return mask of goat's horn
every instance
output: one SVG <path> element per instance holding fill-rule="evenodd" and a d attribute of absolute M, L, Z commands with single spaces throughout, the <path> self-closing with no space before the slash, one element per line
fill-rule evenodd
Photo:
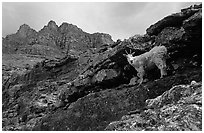
<path fill-rule="evenodd" d="M 128 53 L 125 49 L 125 53 L 128 54 Z"/>
<path fill-rule="evenodd" d="M 134 52 L 131 54 L 134 55 L 136 53 Z"/>

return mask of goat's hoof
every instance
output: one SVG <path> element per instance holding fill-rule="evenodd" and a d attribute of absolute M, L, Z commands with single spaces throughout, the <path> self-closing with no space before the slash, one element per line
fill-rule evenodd
<path fill-rule="evenodd" d="M 159 78 L 161 79 L 167 76 L 168 75 L 164 75 Z"/>

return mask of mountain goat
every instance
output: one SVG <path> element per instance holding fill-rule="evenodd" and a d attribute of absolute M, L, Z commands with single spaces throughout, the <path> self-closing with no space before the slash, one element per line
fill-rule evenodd
<path fill-rule="evenodd" d="M 131 53 L 131 50 L 129 55 L 125 50 L 126 54 L 122 54 L 127 58 L 128 63 L 134 67 L 137 71 L 138 72 L 137 75 L 140 79 L 138 87 L 141 83 L 142 85 L 144 74 L 145 76 L 145 71 L 152 69 L 156 66 L 160 71 L 161 77 L 159 78 L 163 78 L 163 76 L 167 75 L 166 69 L 167 65 L 166 67 L 167 50 L 165 46 L 155 46 L 155 47 L 150 50 L 150 51 L 145 53 L 138 56 L 133 56 L 134 53 Z"/>

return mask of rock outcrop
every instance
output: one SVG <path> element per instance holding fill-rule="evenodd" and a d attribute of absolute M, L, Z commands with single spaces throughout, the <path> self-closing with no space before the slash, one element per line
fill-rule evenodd
<path fill-rule="evenodd" d="M 161 95 L 154 99 L 150 99 L 146 100 L 146 109 L 142 110 L 136 110 L 131 112 L 127 115 L 123 116 L 120 121 L 116 121 L 109 124 L 106 128 L 106 130 L 121 131 L 202 131 L 202 84 L 192 81 L 192 84 L 188 85 L 179 85 L 175 86 Z"/>
<path fill-rule="evenodd" d="M 44 37 L 39 45 L 43 42 L 49 41 L 52 48 L 59 50 L 64 47 L 68 47 L 65 42 L 69 44 L 68 52 L 64 58 L 46 59 L 38 63 L 31 68 L 19 73 L 13 73 L 3 80 L 2 94 L 3 120 L 3 130 L 87 130 L 177 130 L 201 130 L 201 125 L 200 116 L 202 103 L 200 104 L 201 99 L 202 63 L 202 5 L 197 5 L 186 9 L 182 9 L 180 13 L 168 16 L 148 28 L 146 35 L 136 35 L 125 40 L 111 43 L 109 35 L 95 34 L 95 39 L 80 33 L 84 32 L 75 26 L 65 23 L 58 27 L 54 22 L 51 22 L 39 32 Z M 123 54 L 131 49 L 135 56 L 148 51 L 156 45 L 165 45 L 169 54 L 167 61 L 168 71 L 167 69 L 168 76 L 159 80 L 160 75 L 159 70 L 155 69 L 148 72 L 142 85 L 137 87 L 137 71 L 129 65 Z M 56 32 L 61 34 L 57 37 L 65 39 L 58 39 L 57 44 L 51 36 Z M 179 120 L 186 121 L 181 125 L 177 125 Z M 86 42 L 93 42 L 90 47 Z M 82 42 L 86 48 L 80 47 Z M 174 121 L 174 117 L 180 116 L 179 118 Z M 187 111 L 189 115 L 181 113 Z M 196 111 L 199 115 L 195 116 Z M 161 117 L 155 114 L 161 114 Z M 47 33 L 50 29 L 52 32 Z M 133 115 L 127 115 L 129 113 Z"/>
<path fill-rule="evenodd" d="M 162 30 L 163 29 L 167 27 L 180 27 L 182 26 L 184 21 L 192 16 L 196 13 L 199 12 L 202 7 L 202 5 L 200 6 L 195 5 L 185 9 L 182 9 L 181 12 L 170 15 L 159 21 L 155 24 L 150 26 L 146 31 L 147 31 L 147 34 L 152 36 L 153 35 L 158 35 Z"/>

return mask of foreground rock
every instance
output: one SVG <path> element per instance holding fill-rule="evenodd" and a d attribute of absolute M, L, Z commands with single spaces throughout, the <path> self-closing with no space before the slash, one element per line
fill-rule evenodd
<path fill-rule="evenodd" d="M 42 119 L 41 123 L 38 123 L 34 129 L 32 130 L 62 130 L 60 131 L 69 130 L 73 130 L 71 131 L 78 130 L 103 130 L 106 125 L 111 121 L 117 119 L 131 110 L 138 109 L 144 106 L 144 101 L 146 96 L 146 92 L 142 90 L 137 89 L 134 87 L 129 87 L 131 88 L 126 88 L 119 90 L 107 90 L 95 93 L 92 93 L 84 97 L 79 99 L 75 102 L 70 105 L 66 110 L 59 110 L 54 113 L 54 114 L 49 116 Z"/>
<path fill-rule="evenodd" d="M 154 99 L 150 99 L 146 100 L 146 108 L 143 112 L 143 110 L 135 112 L 132 114 L 123 116 L 120 121 L 116 121 L 109 124 L 106 128 L 106 130 L 129 131 L 202 131 L 202 84 L 200 83 L 192 82 L 192 84 L 188 85 L 178 85 L 173 87 L 168 91 L 167 91 L 161 95 Z"/>
<path fill-rule="evenodd" d="M 145 106 L 145 101 L 148 98 L 156 98 L 154 97 L 160 95 L 165 91 L 170 89 L 173 85 L 178 84 L 183 84 L 188 83 L 192 80 L 201 81 L 202 76 L 201 71 L 195 71 L 190 73 L 184 74 L 176 75 L 172 77 L 168 77 L 153 82 L 149 82 L 141 87 L 132 86 L 128 85 L 122 85 L 116 88 L 102 91 L 96 93 L 92 93 L 80 99 L 73 103 L 65 110 L 58 110 L 53 114 L 49 116 L 42 119 L 42 123 L 38 123 L 34 130 L 70 130 L 74 131 L 79 130 L 87 131 L 88 130 L 92 131 L 97 130 L 104 130 L 108 123 L 114 120 L 118 120 L 124 115 L 131 111 L 138 110 L 143 110 L 143 108 L 149 108 Z M 201 95 L 199 94 L 199 95 L 201 99 Z M 174 94 L 178 92 L 176 91 Z"/>

